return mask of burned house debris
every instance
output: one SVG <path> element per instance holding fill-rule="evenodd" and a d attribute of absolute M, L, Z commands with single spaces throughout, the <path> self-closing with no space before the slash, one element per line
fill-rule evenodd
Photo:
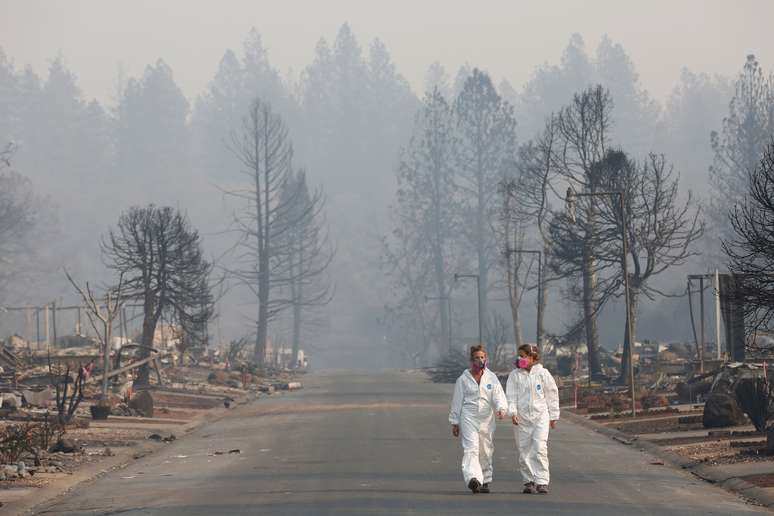
<path fill-rule="evenodd" d="M 555 372 L 562 405 L 578 416 L 652 442 L 681 456 L 723 464 L 774 459 L 774 398 L 771 369 L 773 340 L 767 332 L 745 333 L 731 275 L 713 274 L 690 276 L 689 281 L 699 282 L 698 301 L 690 298 L 698 294 L 689 288 L 688 309 L 693 311 L 712 307 L 704 298 L 705 284 L 720 286 L 713 290 L 715 319 L 708 322 L 714 327 L 714 339 L 707 339 L 707 319 L 686 314 L 686 320 L 693 328 L 694 342 L 659 342 L 646 340 L 634 342 L 633 350 L 635 380 L 636 414 L 632 414 L 628 386 L 616 382 L 624 353 L 623 345 L 610 352 L 602 350 L 600 360 L 603 382 L 589 374 L 586 347 L 581 343 L 548 336 L 543 346 L 541 361 Z M 463 350 L 454 350 L 442 357 L 435 366 L 425 369 L 433 382 L 452 383 L 468 363 Z M 511 366 L 507 359 L 491 365 L 501 378 L 505 378 Z M 515 356 L 515 346 L 508 344 L 504 348 Z"/>
<path fill-rule="evenodd" d="M 179 327 L 171 323 L 161 323 L 155 332 L 151 354 L 140 357 L 136 324 L 131 305 L 125 305 L 116 318 L 116 333 L 111 337 L 105 358 L 104 335 L 95 336 L 82 321 L 87 306 L 52 306 L 9 311 L 5 314 L 48 314 L 30 338 L 21 328 L 2 342 L 0 350 L 0 482 L 40 484 L 94 462 L 123 453 L 131 453 L 154 435 L 172 435 L 206 420 L 209 412 L 228 409 L 248 400 L 303 387 L 298 378 L 302 368 L 287 369 L 287 351 L 273 349 L 265 368 L 259 370 L 251 360 L 251 350 L 243 346 L 232 349 L 207 348 L 195 357 L 183 353 Z M 150 385 L 140 388 L 134 385 L 138 368 L 144 364 L 151 366 Z M 3 327 L 13 327 L 13 321 L 6 315 Z M 73 333 L 62 332 L 64 327 L 75 328 Z M 159 443 L 171 442 L 164 437 Z M 25 321 L 37 319 L 34 315 Z"/>

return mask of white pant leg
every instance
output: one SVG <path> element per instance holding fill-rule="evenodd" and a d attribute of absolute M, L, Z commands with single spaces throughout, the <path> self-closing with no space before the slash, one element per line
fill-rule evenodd
<path fill-rule="evenodd" d="M 547 450 L 547 443 L 549 432 L 549 421 L 547 417 L 542 417 L 534 421 L 520 421 L 519 427 L 524 426 L 523 432 L 520 442 L 520 464 L 523 460 L 524 467 L 522 474 L 524 476 L 524 468 L 528 472 L 529 479 L 524 482 L 532 481 L 538 485 L 548 485 L 550 481 L 548 453 Z"/>
<path fill-rule="evenodd" d="M 482 423 L 479 430 L 480 442 L 480 449 L 479 460 L 483 477 L 483 483 L 488 483 L 492 481 L 493 475 L 493 455 L 494 447 L 493 440 L 496 424 L 493 417 L 490 417 L 488 421 Z"/>
<path fill-rule="evenodd" d="M 518 466 L 524 483 L 535 482 L 535 477 L 531 468 L 531 461 L 529 461 L 529 456 L 530 448 L 529 444 L 531 440 L 531 426 L 527 421 L 520 420 L 518 425 L 514 426 L 514 435 L 516 443 L 518 458 Z"/>
<path fill-rule="evenodd" d="M 464 417 L 460 423 L 460 432 L 463 450 L 462 465 L 462 469 L 465 485 L 467 486 L 471 479 L 475 478 L 481 483 L 483 483 L 483 474 L 479 458 L 479 443 L 480 439 L 478 425 L 470 421 L 466 421 Z"/>

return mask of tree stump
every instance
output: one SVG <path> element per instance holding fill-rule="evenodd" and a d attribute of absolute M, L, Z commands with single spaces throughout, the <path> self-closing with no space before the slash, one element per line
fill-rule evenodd
<path fill-rule="evenodd" d="M 146 390 L 141 390 L 135 394 L 129 402 L 129 407 L 136 410 L 144 417 L 153 417 L 154 413 L 154 402 L 150 392 Z"/>

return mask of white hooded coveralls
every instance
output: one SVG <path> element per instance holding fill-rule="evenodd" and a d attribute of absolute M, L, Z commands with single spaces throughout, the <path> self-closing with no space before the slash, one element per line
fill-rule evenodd
<path fill-rule="evenodd" d="M 509 414 L 518 416 L 518 425 L 514 427 L 514 434 L 519 454 L 519 467 L 524 483 L 532 482 L 538 485 L 548 485 L 550 480 L 547 446 L 550 420 L 558 420 L 560 415 L 558 390 L 554 379 L 548 370 L 535 363 L 529 371 L 525 369 L 515 369 L 509 375 L 506 385 L 506 391 L 509 407 Z"/>
<path fill-rule="evenodd" d="M 508 410 L 507 399 L 497 376 L 486 368 L 481 377 L 480 383 L 476 382 L 470 371 L 466 370 L 456 381 L 450 409 L 449 422 L 453 425 L 459 425 L 463 451 L 462 470 L 466 487 L 472 478 L 476 478 L 481 484 L 491 482 L 493 470 L 492 464 L 493 446 L 493 437 L 496 426 L 495 412 Z"/>

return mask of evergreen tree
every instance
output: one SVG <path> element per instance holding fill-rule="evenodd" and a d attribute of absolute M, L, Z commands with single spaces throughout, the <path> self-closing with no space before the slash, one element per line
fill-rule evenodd
<path fill-rule="evenodd" d="M 683 67 L 679 82 L 671 92 L 664 114 L 664 130 L 658 144 L 674 161 L 676 169 L 682 171 L 681 179 L 684 185 L 703 196 L 708 190 L 706 177 L 707 171 L 712 163 L 713 155 L 709 142 L 708 130 L 717 131 L 720 127 L 729 99 L 733 93 L 732 83 L 722 77 L 695 73 Z"/>
<path fill-rule="evenodd" d="M 654 149 L 660 110 L 658 104 L 652 100 L 640 83 L 639 76 L 633 63 L 621 45 L 612 41 L 606 34 L 597 47 L 594 62 L 597 82 L 609 90 L 615 104 L 613 120 L 616 142 L 638 155 L 645 155 Z"/>
<path fill-rule="evenodd" d="M 189 138 L 187 120 L 189 105 L 174 79 L 171 68 L 162 60 L 158 60 L 155 65 L 148 65 L 140 79 L 129 79 L 118 109 L 119 116 L 115 121 L 115 140 L 118 178 L 123 194 L 132 202 L 164 201 L 175 202 L 180 198 L 179 190 L 190 183 Z"/>
<path fill-rule="evenodd" d="M 277 277 L 273 282 L 279 286 L 288 300 L 293 368 L 300 364 L 300 353 L 305 333 L 320 327 L 320 321 L 315 319 L 316 312 L 331 301 L 334 291 L 327 270 L 335 255 L 329 243 L 327 225 L 324 218 L 325 198 L 321 191 L 310 191 L 305 170 L 299 170 L 289 176 L 280 194 L 279 205 L 283 207 L 278 213 L 278 237 L 274 247 L 276 254 L 273 272 Z"/>
<path fill-rule="evenodd" d="M 397 205 L 393 211 L 394 225 L 392 238 L 385 239 L 383 253 L 384 264 L 397 295 L 389 307 L 393 317 L 401 316 L 394 323 L 421 330 L 411 335 L 411 356 L 420 357 L 425 364 L 431 353 L 430 344 L 434 343 L 438 351 L 447 349 L 451 342 L 450 297 L 453 286 L 452 279 L 460 260 L 458 229 L 461 219 L 461 211 L 456 194 L 455 175 L 455 160 L 456 130 L 451 107 L 436 88 L 425 95 L 423 105 L 417 115 L 411 139 L 403 150 L 398 175 Z M 433 317 L 422 307 L 421 315 L 401 310 L 400 304 L 415 307 L 424 304 L 426 297 L 433 297 Z M 426 281 L 419 282 L 411 271 L 421 271 L 427 274 Z M 440 321 L 440 332 L 428 327 L 436 321 Z M 407 268 L 407 262 L 413 263 L 413 267 Z"/>
<path fill-rule="evenodd" d="M 468 244 L 469 253 L 475 257 L 475 269 L 479 277 L 479 292 L 480 298 L 479 315 L 482 327 L 486 327 L 490 281 L 490 272 L 500 260 L 490 220 L 496 219 L 499 202 L 497 195 L 498 186 L 505 176 L 507 169 L 513 166 L 516 151 L 515 120 L 512 107 L 500 97 L 487 74 L 474 69 L 454 103 L 454 113 L 459 141 L 456 150 L 456 166 L 459 176 L 458 182 L 464 222 L 462 229 Z"/>
<path fill-rule="evenodd" d="M 711 133 L 711 146 L 714 153 L 714 159 L 710 168 L 711 200 L 709 212 L 711 225 L 716 243 L 718 237 L 729 242 L 733 241 L 728 215 L 730 208 L 742 201 L 748 191 L 749 179 L 758 164 L 766 146 L 774 134 L 774 75 L 766 76 L 753 55 L 748 55 L 743 70 L 736 80 L 734 95 L 728 106 L 728 116 L 723 119 L 721 131 Z M 709 251 L 712 255 L 717 257 L 719 249 Z"/>

